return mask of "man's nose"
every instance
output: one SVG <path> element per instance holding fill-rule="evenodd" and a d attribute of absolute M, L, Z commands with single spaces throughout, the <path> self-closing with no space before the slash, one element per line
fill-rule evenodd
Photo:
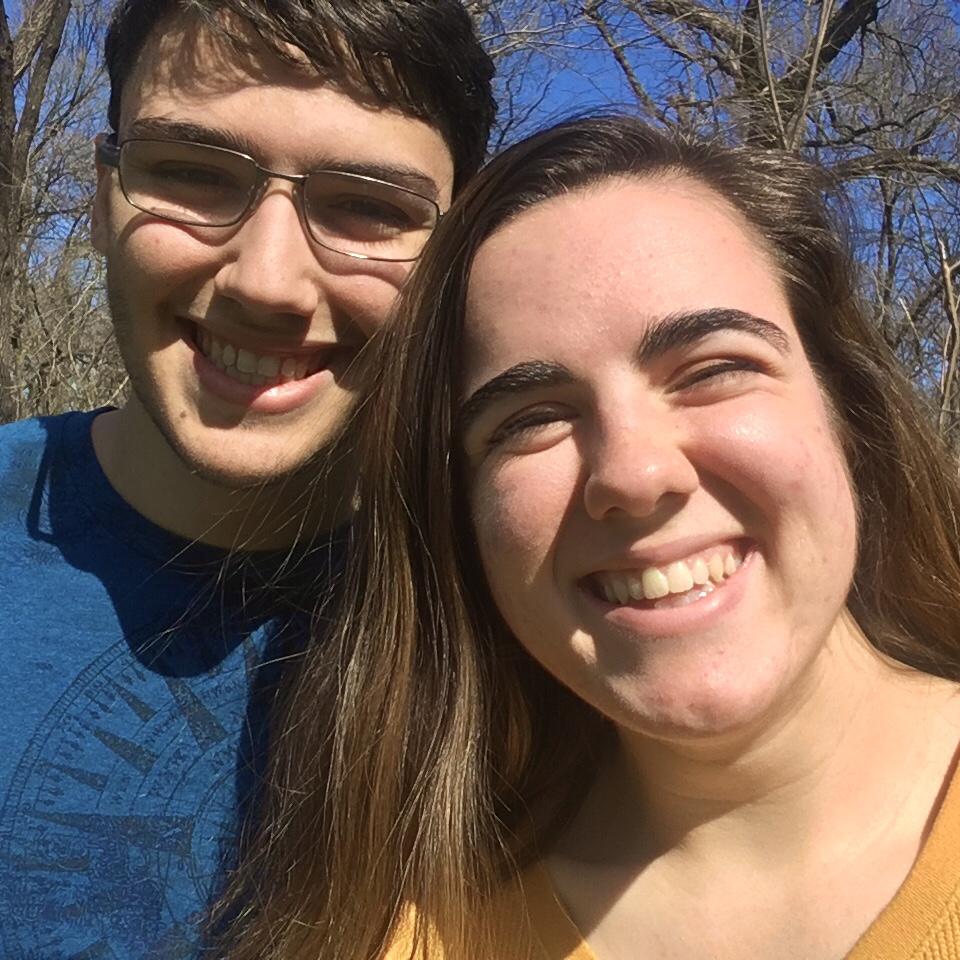
<path fill-rule="evenodd" d="M 216 292 L 241 304 L 252 316 L 284 314 L 307 318 L 313 316 L 320 303 L 323 272 L 311 240 L 307 236 L 297 206 L 292 184 L 271 181 L 249 214 L 224 246 L 226 259 L 215 278 Z"/>
<path fill-rule="evenodd" d="M 681 429 L 671 414 L 644 409 L 625 416 L 621 411 L 605 418 L 586 451 L 587 474 L 584 487 L 584 501 L 588 515 L 597 520 L 617 515 L 641 518 L 651 516 L 669 500 L 688 496 L 699 487 L 698 473 L 685 453 Z"/>

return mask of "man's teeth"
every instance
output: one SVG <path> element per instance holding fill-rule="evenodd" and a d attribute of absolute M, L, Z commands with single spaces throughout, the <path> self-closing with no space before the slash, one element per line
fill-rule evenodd
<path fill-rule="evenodd" d="M 653 566 L 636 571 L 604 572 L 595 577 L 607 602 L 623 605 L 640 600 L 657 600 L 673 595 L 690 594 L 690 599 L 697 599 L 710 593 L 738 570 L 742 563 L 742 557 L 735 551 L 724 550 L 686 560 L 675 561 L 663 567 Z"/>
<path fill-rule="evenodd" d="M 202 353 L 215 365 L 233 379 L 243 383 L 257 386 L 276 385 L 295 380 L 303 379 L 320 368 L 323 360 L 317 357 L 261 355 L 221 340 L 206 331 L 198 330 L 196 342 Z"/>

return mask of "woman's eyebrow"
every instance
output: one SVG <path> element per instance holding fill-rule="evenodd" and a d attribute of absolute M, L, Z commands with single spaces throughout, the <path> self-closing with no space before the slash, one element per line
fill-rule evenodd
<path fill-rule="evenodd" d="M 788 336 L 779 326 L 744 311 L 728 308 L 713 308 L 708 310 L 668 315 L 647 329 L 637 349 L 637 362 L 644 365 L 673 350 L 690 346 L 711 334 L 726 330 L 733 330 L 748 333 L 765 341 L 786 357 L 790 352 L 790 342 Z"/>
<path fill-rule="evenodd" d="M 790 353 L 790 342 L 784 331 L 776 325 L 746 312 L 727 308 L 714 308 L 708 310 L 668 315 L 648 329 L 643 336 L 637 349 L 637 359 L 640 364 L 648 363 L 672 350 L 689 346 L 714 333 L 725 330 L 742 331 L 764 340 L 785 356 Z M 572 383 L 575 379 L 570 369 L 560 363 L 536 360 L 517 363 L 481 385 L 460 406 L 456 419 L 456 429 L 461 434 L 465 433 L 481 413 L 503 396 L 514 395 L 544 387 Z"/>
<path fill-rule="evenodd" d="M 549 386 L 572 383 L 574 378 L 569 368 L 559 363 L 536 360 L 530 360 L 515 364 L 481 385 L 461 405 L 456 416 L 456 429 L 461 434 L 466 432 L 479 415 L 493 403 L 504 396 L 518 394 Z"/>

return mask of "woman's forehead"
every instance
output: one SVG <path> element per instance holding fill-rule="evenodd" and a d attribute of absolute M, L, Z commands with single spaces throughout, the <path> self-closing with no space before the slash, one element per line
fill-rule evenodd
<path fill-rule="evenodd" d="M 734 309 L 789 325 L 789 311 L 778 270 L 740 213 L 711 189 L 689 178 L 665 175 L 651 178 L 617 178 L 547 200 L 517 216 L 485 241 L 475 258 L 469 282 L 465 322 L 466 368 L 516 359 L 519 355 L 543 356 L 544 352 L 576 352 L 598 335 L 629 345 L 650 325 L 669 315 L 721 308 Z"/>

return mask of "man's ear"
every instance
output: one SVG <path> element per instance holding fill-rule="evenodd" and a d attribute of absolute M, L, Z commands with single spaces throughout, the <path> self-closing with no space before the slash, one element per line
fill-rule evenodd
<path fill-rule="evenodd" d="M 108 134 L 101 133 L 96 136 L 94 143 L 94 159 L 97 181 L 97 185 L 93 200 L 91 211 L 91 241 L 94 248 L 101 254 L 105 254 L 108 246 L 109 230 L 109 199 L 113 184 L 113 168 L 100 162 L 97 155 L 97 146 L 106 141 Z"/>

